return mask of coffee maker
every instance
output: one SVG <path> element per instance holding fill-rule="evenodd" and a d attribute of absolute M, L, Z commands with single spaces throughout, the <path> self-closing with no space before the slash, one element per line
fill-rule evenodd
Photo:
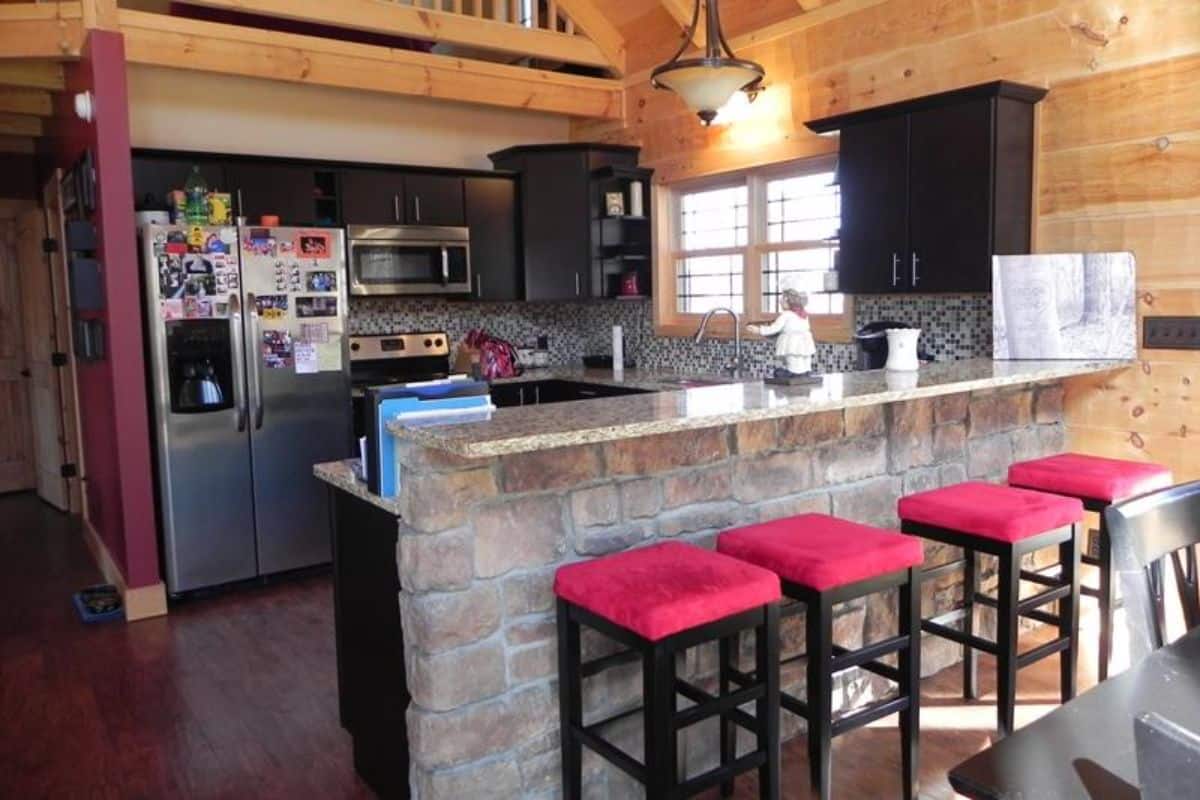
<path fill-rule="evenodd" d="M 887 362 L 889 352 L 886 331 L 890 329 L 911 329 L 919 326 L 907 323 L 889 320 L 872 321 L 858 329 L 854 337 L 858 350 L 857 369 L 863 370 L 883 369 Z M 933 356 L 922 350 L 918 350 L 918 359 L 923 362 L 934 361 Z"/>

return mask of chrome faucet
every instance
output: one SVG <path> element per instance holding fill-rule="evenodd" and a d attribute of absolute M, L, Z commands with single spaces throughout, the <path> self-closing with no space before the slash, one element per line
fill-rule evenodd
<path fill-rule="evenodd" d="M 717 313 L 726 313 L 733 319 L 735 350 L 734 361 L 725 367 L 735 377 L 739 377 L 742 363 L 740 318 L 737 312 L 727 307 L 719 307 L 710 310 L 703 316 L 698 330 L 694 338 L 695 343 L 699 343 L 703 341 L 709 321 Z"/>

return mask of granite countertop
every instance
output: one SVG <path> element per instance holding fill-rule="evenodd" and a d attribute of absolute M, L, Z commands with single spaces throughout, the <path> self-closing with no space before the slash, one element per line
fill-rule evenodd
<path fill-rule="evenodd" d="M 487 457 L 702 428 L 971 391 L 990 389 L 1113 371 L 1133 365 L 1132 361 L 995 361 L 984 358 L 924 365 L 918 373 L 896 374 L 880 370 L 826 375 L 819 386 L 782 387 L 764 384 L 761 380 L 680 388 L 680 374 L 629 369 L 619 378 L 611 370 L 567 369 L 535 370 L 513 381 L 564 379 L 656 390 L 652 393 L 497 410 L 489 420 L 427 427 L 409 427 L 393 422 L 387 427 L 395 435 L 427 447 L 441 449 L 465 457 Z"/>
<path fill-rule="evenodd" d="M 352 459 L 316 464 L 313 468 L 313 474 L 319 479 L 327 483 L 352 494 L 398 517 L 401 516 L 398 498 L 384 498 L 370 492 L 366 483 L 357 479 L 351 463 L 357 463 L 357 459 Z"/>

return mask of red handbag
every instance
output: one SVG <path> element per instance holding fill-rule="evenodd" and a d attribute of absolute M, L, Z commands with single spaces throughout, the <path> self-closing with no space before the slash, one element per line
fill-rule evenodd
<path fill-rule="evenodd" d="M 491 336 L 480 330 L 471 330 L 464 339 L 467 346 L 478 351 L 481 377 L 487 380 L 515 377 L 522 373 L 518 362 L 516 350 L 512 344 L 502 339 Z"/>

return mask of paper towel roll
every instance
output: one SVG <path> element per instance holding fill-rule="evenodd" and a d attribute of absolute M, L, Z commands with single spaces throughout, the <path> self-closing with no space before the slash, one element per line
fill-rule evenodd
<path fill-rule="evenodd" d="M 618 374 L 623 373 L 624 360 L 623 349 L 623 335 L 622 326 L 618 325 L 613 325 L 612 333 L 613 371 Z"/>

